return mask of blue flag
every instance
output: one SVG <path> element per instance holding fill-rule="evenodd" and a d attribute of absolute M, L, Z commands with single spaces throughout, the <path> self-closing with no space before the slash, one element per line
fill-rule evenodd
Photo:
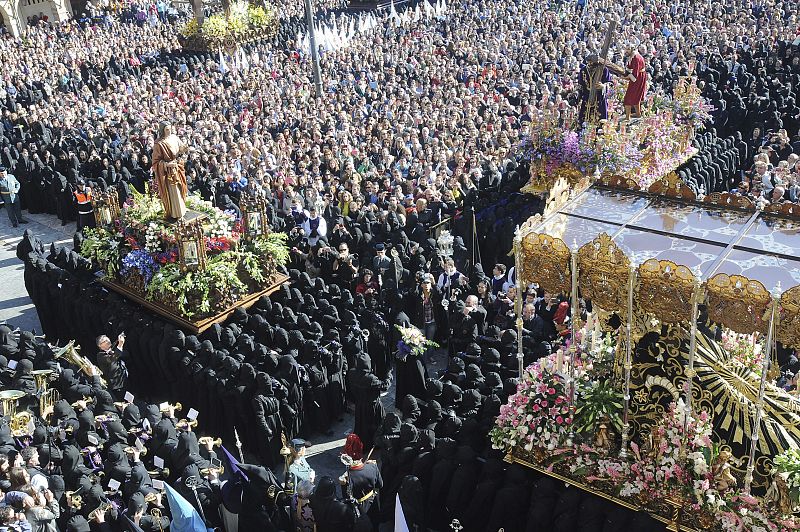
<path fill-rule="evenodd" d="M 168 484 L 164 483 L 165 488 L 172 518 L 170 529 L 171 532 L 208 532 L 213 530 L 205 525 L 197 510 L 184 498 Z"/>

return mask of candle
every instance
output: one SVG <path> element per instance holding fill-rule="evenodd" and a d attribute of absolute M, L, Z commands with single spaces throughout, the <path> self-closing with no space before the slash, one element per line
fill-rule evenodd
<path fill-rule="evenodd" d="M 594 329 L 592 339 L 593 337 L 593 350 L 598 350 L 602 337 L 602 332 L 600 324 L 600 318 L 595 319 L 593 325 Z"/>
<path fill-rule="evenodd" d="M 562 372 L 564 360 L 563 355 L 563 351 L 560 347 L 557 351 L 556 368 L 556 373 L 560 373 Z"/>

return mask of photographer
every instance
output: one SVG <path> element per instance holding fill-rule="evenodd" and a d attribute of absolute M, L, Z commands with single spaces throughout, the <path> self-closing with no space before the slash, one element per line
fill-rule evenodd
<path fill-rule="evenodd" d="M 60 510 L 58 502 L 50 490 L 46 489 L 47 490 L 35 492 L 35 496 L 26 498 L 23 502 L 23 506 L 25 510 L 25 517 L 30 524 L 31 532 L 58 532 L 58 528 L 56 524 L 56 520 L 60 515 Z"/>
<path fill-rule="evenodd" d="M 356 287 L 356 293 L 363 294 L 368 304 L 374 299 L 378 297 L 380 288 L 378 283 L 375 279 L 371 270 L 364 268 L 361 273 L 361 277 Z"/>
<path fill-rule="evenodd" d="M 332 266 L 334 282 L 342 288 L 350 289 L 358 270 L 354 263 L 357 257 L 350 254 L 348 245 L 342 242 L 338 247 L 338 255 L 334 261 Z"/>
<path fill-rule="evenodd" d="M 512 286 L 505 292 L 498 292 L 495 304 L 495 313 L 494 324 L 501 329 L 508 329 L 514 327 L 516 317 L 514 309 L 514 300 L 516 296 L 516 288 Z"/>
<path fill-rule="evenodd" d="M 451 295 L 450 302 L 448 307 L 452 332 L 451 339 L 451 354 L 464 352 L 469 344 L 475 342 L 478 336 L 478 321 L 476 311 L 477 298 L 473 296 L 468 297 L 465 303 L 457 299 L 460 291 L 458 289 L 454 289 Z"/>
<path fill-rule="evenodd" d="M 124 396 L 128 375 L 128 370 L 125 363 L 128 354 L 124 351 L 125 337 L 125 332 L 119 334 L 116 345 L 112 349 L 112 344 L 108 336 L 102 335 L 97 338 L 97 345 L 100 350 L 97 356 L 97 365 L 107 383 L 109 392 L 113 395 L 115 400 L 121 401 Z"/>

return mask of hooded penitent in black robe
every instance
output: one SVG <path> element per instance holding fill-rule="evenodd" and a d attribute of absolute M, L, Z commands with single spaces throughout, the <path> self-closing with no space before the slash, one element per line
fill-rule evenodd
<path fill-rule="evenodd" d="M 281 447 L 280 431 L 281 433 L 280 403 L 274 395 L 271 379 L 266 373 L 259 372 L 256 378 L 258 385 L 258 392 L 252 400 L 253 409 L 255 414 L 255 424 L 257 428 L 258 446 L 258 453 L 263 463 L 272 466 L 279 455 L 278 452 Z"/>
<path fill-rule="evenodd" d="M 341 501 L 336 498 L 336 482 L 328 476 L 322 476 L 310 500 L 317 532 L 352 532 L 356 519 L 355 511 L 352 506 Z"/>
<path fill-rule="evenodd" d="M 366 353 L 359 353 L 355 359 L 355 367 L 348 371 L 347 378 L 348 389 L 352 394 L 355 404 L 355 418 L 354 433 L 358 435 L 362 441 L 365 449 L 370 449 L 373 445 L 373 436 L 382 422 L 385 415 L 385 410 L 380 400 L 381 382 L 376 375 L 372 374 L 370 359 Z"/>
<path fill-rule="evenodd" d="M 530 493 L 525 468 L 514 463 L 508 470 L 503 488 L 497 492 L 488 523 L 487 530 L 498 530 L 503 527 L 506 531 L 522 532 L 525 528 L 525 520 Z"/>
<path fill-rule="evenodd" d="M 399 408 L 404 397 L 409 394 L 422 399 L 426 397 L 426 380 L 428 375 L 427 369 L 421 356 L 416 356 L 411 354 L 406 357 L 405 361 L 398 359 L 396 361 L 396 399 L 395 406 Z"/>

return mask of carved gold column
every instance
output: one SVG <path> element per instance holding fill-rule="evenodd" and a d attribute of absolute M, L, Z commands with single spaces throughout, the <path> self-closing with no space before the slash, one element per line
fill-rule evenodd
<path fill-rule="evenodd" d="M 577 271 L 578 251 L 577 246 L 573 241 L 573 246 L 571 250 L 571 291 L 572 313 L 570 322 L 571 332 L 571 339 L 569 348 L 570 358 L 569 377 L 570 417 L 571 421 L 567 444 L 568 446 L 572 446 L 575 436 L 574 427 L 576 406 L 575 401 L 576 397 L 575 372 L 576 361 L 579 354 L 577 347 L 577 334 L 580 311 L 578 299 L 578 280 Z"/>
<path fill-rule="evenodd" d="M 772 295 L 772 300 L 770 306 L 770 315 L 761 376 L 759 392 L 751 435 L 751 443 L 744 483 L 743 492 L 749 495 L 755 466 L 755 456 L 759 438 L 759 432 L 762 415 L 766 381 L 770 363 L 776 314 L 777 313 L 779 288 L 778 287 Z"/>
<path fill-rule="evenodd" d="M 619 455 L 621 459 L 627 460 L 628 456 L 628 443 L 630 426 L 629 419 L 630 393 L 630 382 L 632 363 L 632 337 L 631 333 L 633 318 L 633 308 L 635 277 L 636 267 L 632 262 L 629 267 L 628 278 L 627 322 L 626 325 L 626 343 L 625 360 L 623 365 L 624 373 L 623 404 L 623 421 L 621 439 L 621 446 Z"/>
<path fill-rule="evenodd" d="M 515 308 L 516 314 L 517 340 L 517 350 L 518 371 L 520 380 L 522 379 L 524 370 L 523 366 L 524 362 L 523 343 L 523 320 L 522 316 L 523 296 L 522 291 L 523 279 L 523 273 L 521 267 L 521 256 L 522 248 L 521 243 L 522 235 L 519 226 L 516 229 L 514 243 L 515 266 L 516 288 Z"/>
<path fill-rule="evenodd" d="M 681 446 L 681 456 L 685 454 L 686 435 L 689 421 L 693 414 L 692 394 L 693 390 L 693 380 L 696 374 L 694 367 L 697 345 L 696 339 L 697 331 L 698 307 L 701 297 L 700 276 L 700 272 L 694 272 L 693 277 L 693 287 L 691 299 L 690 336 L 690 341 L 688 359 L 688 366 L 686 370 L 686 394 L 685 398 L 686 414 L 683 423 L 683 431 L 684 437 Z"/>

